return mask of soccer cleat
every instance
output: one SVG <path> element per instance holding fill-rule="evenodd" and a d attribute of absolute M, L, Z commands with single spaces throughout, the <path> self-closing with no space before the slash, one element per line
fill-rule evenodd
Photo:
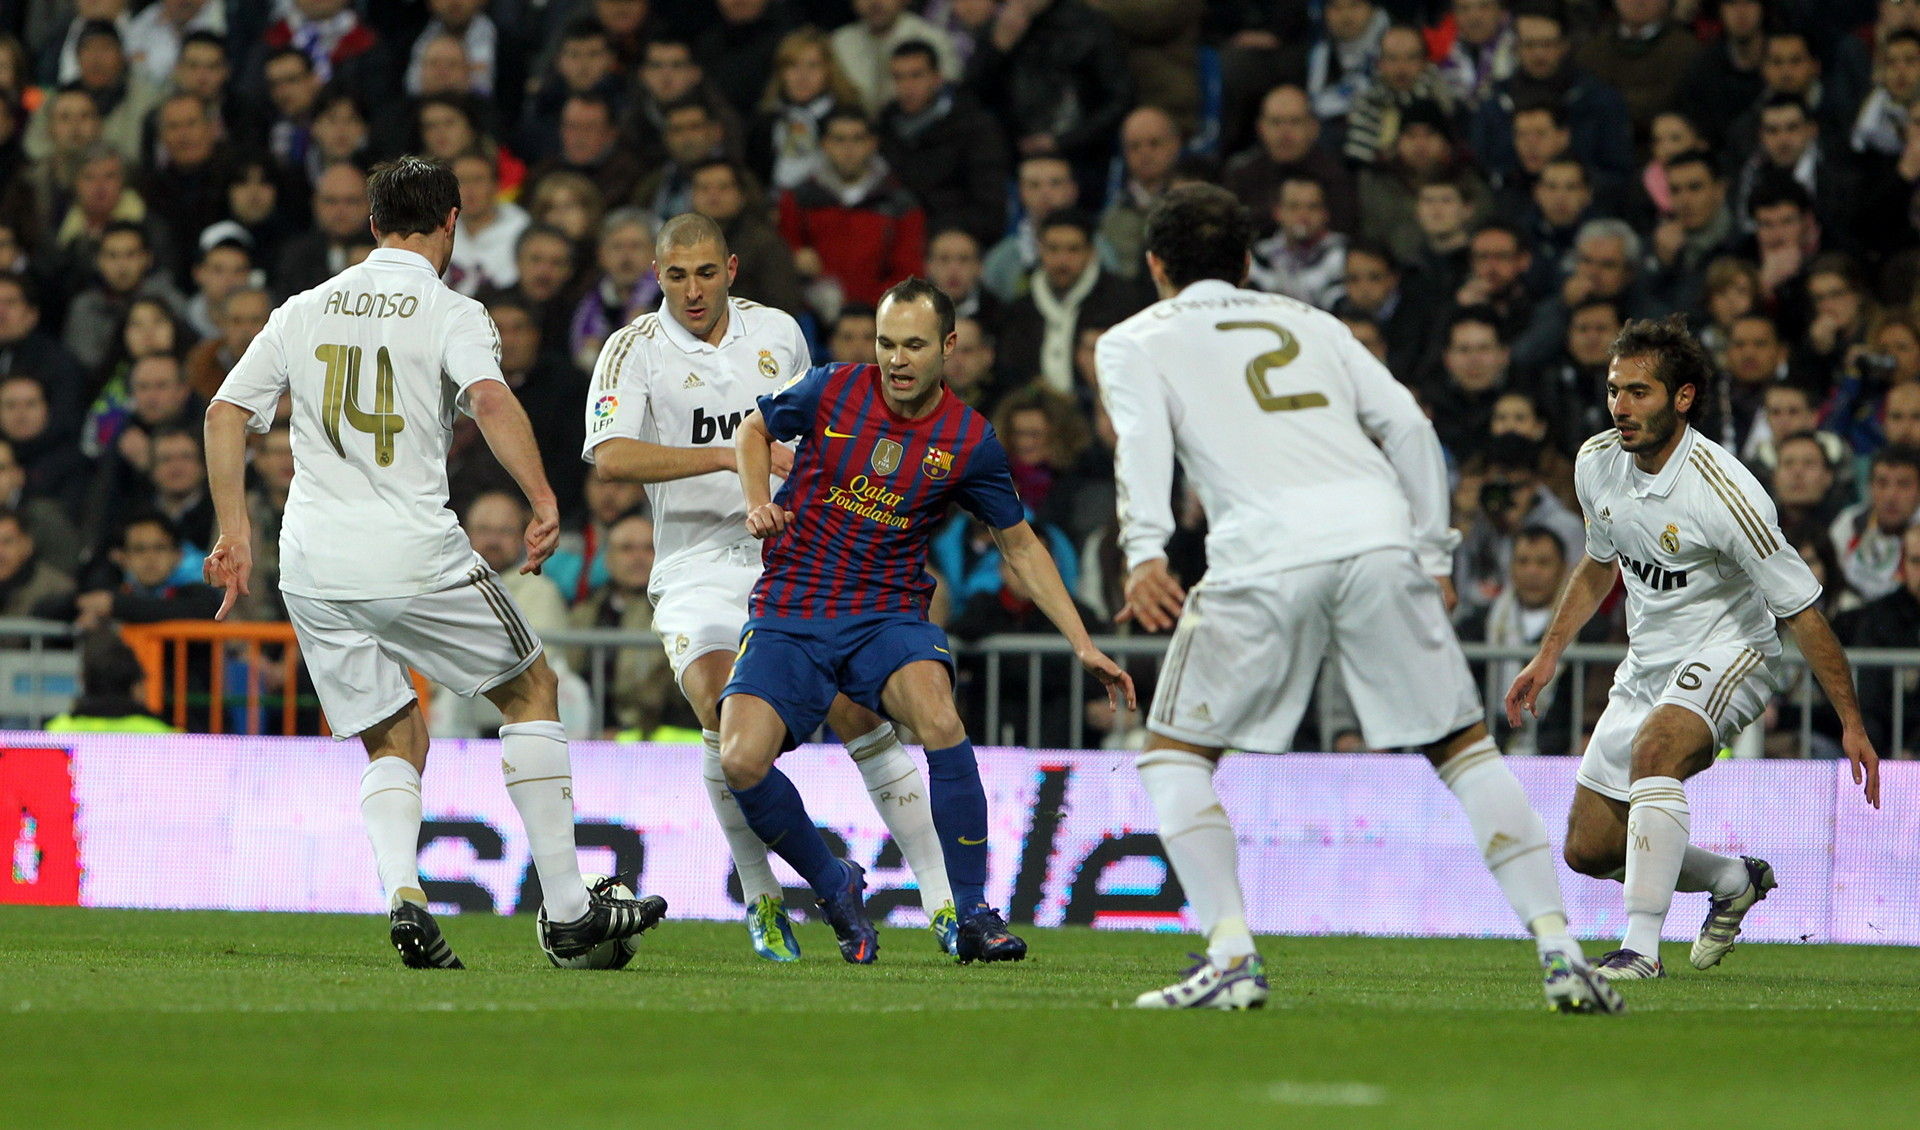
<path fill-rule="evenodd" d="M 1569 1014 L 1618 1014 L 1626 1011 L 1626 1002 L 1612 986 L 1579 956 L 1558 951 L 1552 951 L 1542 955 L 1541 962 L 1544 973 L 1543 990 L 1550 1010 Z"/>
<path fill-rule="evenodd" d="M 424 906 L 403 901 L 400 906 L 390 912 L 390 939 L 406 967 L 418 969 L 465 969 L 464 964 L 450 948 L 433 917 Z"/>
<path fill-rule="evenodd" d="M 850 861 L 842 861 L 846 876 L 844 884 L 829 898 L 819 899 L 816 904 L 835 931 L 843 958 L 847 963 L 870 964 L 877 958 L 878 940 L 877 933 L 866 913 L 863 894 L 865 886 L 863 868 Z"/>
<path fill-rule="evenodd" d="M 794 962 L 800 959 L 800 948 L 792 929 L 792 923 L 781 898 L 773 895 L 760 895 L 748 910 L 746 920 L 753 950 L 762 958 L 776 962 Z"/>
<path fill-rule="evenodd" d="M 978 908 L 960 921 L 956 933 L 954 954 L 960 964 L 967 964 L 977 960 L 985 962 L 1020 961 L 1026 956 L 1027 948 L 1025 941 L 1009 932 L 1005 920 L 995 908 Z"/>
<path fill-rule="evenodd" d="M 929 927 L 930 932 L 934 935 L 942 952 L 949 955 L 955 955 L 957 948 L 958 918 L 952 902 L 946 902 L 932 916 Z"/>
<path fill-rule="evenodd" d="M 541 940 L 542 948 L 555 957 L 565 959 L 578 957 L 609 941 L 637 936 L 656 925 L 663 919 L 667 908 L 665 900 L 657 896 L 628 899 L 612 897 L 602 892 L 614 881 L 608 880 L 589 889 L 589 911 L 577 920 L 565 923 L 545 921 Z"/>
<path fill-rule="evenodd" d="M 1710 911 L 1690 952 L 1690 962 L 1696 969 L 1705 970 L 1718 964 L 1734 947 L 1745 914 L 1778 885 L 1774 870 L 1766 861 L 1752 857 L 1742 856 L 1749 878 L 1749 884 L 1742 893 L 1729 899 L 1715 899 L 1711 901 Z"/>
<path fill-rule="evenodd" d="M 1619 949 L 1604 954 L 1601 961 L 1594 971 L 1597 976 L 1609 982 L 1624 980 L 1659 979 L 1665 976 L 1663 966 L 1657 957 L 1651 957 L 1631 950 Z"/>
<path fill-rule="evenodd" d="M 1190 954 L 1197 964 L 1190 968 L 1182 981 L 1165 988 L 1144 993 L 1136 999 L 1135 1007 L 1147 1009 L 1204 1009 L 1237 1010 L 1263 1008 L 1267 1001 L 1269 990 L 1260 957 L 1256 954 L 1239 958 L 1223 970 L 1204 955 Z"/>

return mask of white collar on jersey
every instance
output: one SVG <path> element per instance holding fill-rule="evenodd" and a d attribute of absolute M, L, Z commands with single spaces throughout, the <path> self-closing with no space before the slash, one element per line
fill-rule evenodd
<path fill-rule="evenodd" d="M 426 270 L 437 278 L 439 274 L 432 266 L 431 262 L 417 252 L 399 248 L 376 248 L 367 255 L 365 262 L 413 267 Z"/>
<path fill-rule="evenodd" d="M 1643 498 L 1651 495 L 1664 498 L 1670 496 L 1679 475 L 1686 464 L 1699 433 L 1689 425 L 1684 425 L 1685 429 L 1682 439 L 1658 475 L 1649 480 L 1643 472 L 1639 472 L 1637 465 L 1632 465 L 1635 472 L 1629 492 L 1636 498 Z"/>
<path fill-rule="evenodd" d="M 659 319 L 667 338 L 685 353 L 717 352 L 718 349 L 743 337 L 745 332 L 740 309 L 732 306 L 729 298 L 728 328 L 721 342 L 716 346 L 695 337 L 670 314 L 663 299 L 658 311 Z"/>

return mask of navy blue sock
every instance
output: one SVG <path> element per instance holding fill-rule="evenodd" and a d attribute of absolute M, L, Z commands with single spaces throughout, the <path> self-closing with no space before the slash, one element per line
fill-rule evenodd
<path fill-rule="evenodd" d="M 957 910 L 963 917 L 971 911 L 987 905 L 984 893 L 988 867 L 988 807 L 972 745 L 964 738 L 958 745 L 942 749 L 926 749 L 933 819 L 944 855 Z"/>
<path fill-rule="evenodd" d="M 845 872 L 839 860 L 833 855 L 808 814 L 801 797 L 791 780 L 777 768 L 770 768 L 762 782 L 747 789 L 730 789 L 751 828 L 770 848 L 790 865 L 822 897 L 828 897 L 845 882 Z"/>

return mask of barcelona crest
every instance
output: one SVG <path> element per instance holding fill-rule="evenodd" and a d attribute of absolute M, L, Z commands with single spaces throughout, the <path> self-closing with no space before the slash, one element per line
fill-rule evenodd
<path fill-rule="evenodd" d="M 921 466 L 922 473 L 930 479 L 937 480 L 944 480 L 952 470 L 953 453 L 930 447 Z"/>
<path fill-rule="evenodd" d="M 900 464 L 903 453 L 902 446 L 896 441 L 884 438 L 877 441 L 870 459 L 870 466 L 875 473 L 883 475 L 892 473 Z"/>

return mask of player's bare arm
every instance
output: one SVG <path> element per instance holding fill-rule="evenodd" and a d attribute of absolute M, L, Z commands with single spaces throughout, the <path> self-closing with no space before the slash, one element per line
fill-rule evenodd
<path fill-rule="evenodd" d="M 719 472 L 733 473 L 738 469 L 737 449 L 731 446 L 675 447 L 622 437 L 603 441 L 595 450 L 595 463 L 614 478 L 645 484 L 666 482 Z M 792 470 L 792 450 L 776 443 L 771 449 L 771 474 L 783 478 Z"/>
<path fill-rule="evenodd" d="M 737 430 L 735 450 L 747 512 L 746 525 L 755 538 L 765 539 L 784 531 L 794 518 L 793 513 L 772 502 L 770 480 L 774 450 L 777 446 L 772 435 L 766 428 L 760 413 L 756 410 L 746 416 Z"/>
<path fill-rule="evenodd" d="M 1843 724 L 1842 749 L 1851 765 L 1853 781 L 1862 785 L 1866 799 L 1875 808 L 1880 807 L 1879 782 L 1879 758 L 1866 734 L 1855 694 L 1850 665 L 1826 618 L 1817 608 L 1811 606 L 1783 620 L 1794 634 L 1795 641 Z"/>
<path fill-rule="evenodd" d="M 1117 709 L 1124 705 L 1129 711 L 1137 707 L 1135 690 L 1130 676 L 1093 644 L 1046 546 L 1025 521 L 1014 526 L 994 530 L 992 536 L 1003 557 L 1032 595 L 1035 603 L 1069 642 L 1081 664 L 1107 688 L 1110 702 Z"/>
<path fill-rule="evenodd" d="M 220 535 L 203 564 L 203 576 L 208 584 L 225 589 L 225 595 L 214 619 L 225 620 L 238 598 L 250 594 L 251 548 L 250 521 L 245 501 L 244 472 L 248 411 L 231 402 L 215 401 L 207 410 L 204 428 L 204 442 L 210 495 L 215 508 Z"/>
<path fill-rule="evenodd" d="M 559 517 L 555 495 L 547 479 L 528 417 L 514 394 L 502 381 L 484 380 L 473 385 L 468 392 L 471 411 L 492 452 L 521 489 L 534 513 L 525 535 L 526 558 L 519 571 L 536 574 L 558 546 Z"/>
<path fill-rule="evenodd" d="M 1539 693 L 1554 680 L 1560 655 L 1568 644 L 1591 618 L 1613 586 L 1618 572 L 1618 562 L 1602 562 L 1583 554 L 1569 577 L 1548 629 L 1543 635 L 1536 655 L 1516 677 L 1505 697 L 1505 711 L 1510 725 L 1519 726 L 1523 710 L 1537 717 L 1536 703 Z"/>
<path fill-rule="evenodd" d="M 1134 622 L 1149 632 L 1170 631 L 1177 622 L 1183 608 L 1186 594 L 1178 579 L 1169 571 L 1167 558 L 1160 557 L 1143 561 L 1130 570 L 1124 585 L 1124 607 L 1113 617 L 1117 623 Z"/>

